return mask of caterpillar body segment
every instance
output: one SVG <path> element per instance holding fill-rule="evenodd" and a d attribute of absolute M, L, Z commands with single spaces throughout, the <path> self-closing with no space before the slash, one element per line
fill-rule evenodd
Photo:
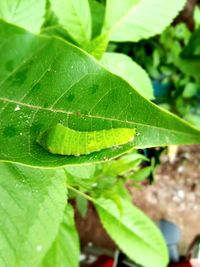
<path fill-rule="evenodd" d="M 59 123 L 50 128 L 44 132 L 40 133 L 38 137 L 37 142 L 44 148 L 53 154 L 78 156 L 91 153 L 97 151 L 104 149 L 113 147 L 127 143 L 133 140 L 136 133 L 135 129 L 127 128 L 114 128 L 88 132 L 77 131 L 64 126 Z"/>

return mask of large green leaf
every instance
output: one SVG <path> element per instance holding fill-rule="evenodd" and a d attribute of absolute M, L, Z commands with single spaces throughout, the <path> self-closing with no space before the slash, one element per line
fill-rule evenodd
<path fill-rule="evenodd" d="M 63 218 L 63 214 L 66 203 L 66 192 L 65 179 L 66 177 L 62 170 L 45 170 L 35 169 L 8 163 L 1 163 L 0 166 L 0 248 L 0 266 L 3 267 L 28 267 L 26 266 L 36 267 L 40 264 L 44 256 L 48 250 L 56 236 L 60 224 Z"/>
<path fill-rule="evenodd" d="M 92 31 L 91 27 L 91 17 L 89 4 L 88 0 L 50 0 L 52 7 L 53 11 L 54 11 L 58 18 L 60 23 L 63 27 L 74 40 L 80 44 L 83 44 L 91 39 L 91 32 Z"/>
<path fill-rule="evenodd" d="M 24 0 L 1 0 L 0 3 L 0 18 L 4 19 L 6 21 L 20 26 L 32 32 L 38 33 L 44 20 L 45 8 L 46 0 L 28 0 L 30 1 Z"/>
<path fill-rule="evenodd" d="M 0 121 L 0 161 L 20 162 L 27 165 L 52 167 L 70 164 L 78 164 L 86 162 L 95 162 L 108 159 L 120 154 L 134 146 L 139 148 L 173 144 L 188 144 L 200 142 L 200 131 L 173 115 L 161 109 L 144 98 L 125 81 L 102 67 L 98 62 L 80 49 L 60 39 L 35 36 L 19 28 L 0 22 L 0 51 L 1 55 L 0 68 Z M 80 157 L 52 155 L 35 142 L 39 132 L 48 129 L 53 123 L 60 123 L 76 130 L 89 131 L 122 127 L 136 128 L 137 135 L 134 142 L 118 148 L 105 150 Z"/>
<path fill-rule="evenodd" d="M 106 13 L 103 31 L 109 31 L 111 35 L 111 41 L 136 41 L 153 36 L 160 33 L 171 23 L 174 18 L 183 7 L 186 1 L 184 0 L 167 0 L 128 0 L 120 1 L 116 4 L 116 0 L 107 0 Z"/>
<path fill-rule="evenodd" d="M 113 239 L 117 244 L 122 251 L 131 259 L 145 267 L 166 267 L 168 260 L 168 255 L 165 242 L 163 239 L 161 234 L 156 226 L 138 209 L 126 200 L 121 199 L 121 207 L 120 212 L 117 206 L 112 200 L 101 198 L 96 201 L 96 206 L 102 223 L 108 233 Z"/>
<path fill-rule="evenodd" d="M 39 267 L 78 267 L 79 265 L 79 243 L 78 234 L 76 230 L 74 219 L 74 213 L 72 207 L 68 204 L 65 210 L 64 217 L 62 224 L 60 226 L 59 231 L 55 240 L 50 249 L 46 255 L 41 266 Z"/>
<path fill-rule="evenodd" d="M 112 53 L 106 52 L 108 53 L 104 53 L 103 58 L 102 56 L 101 62 L 106 68 L 115 74 L 123 78 L 132 85 L 135 89 L 145 97 L 148 99 L 154 99 L 152 83 L 148 75 L 142 67 L 140 66 L 135 62 L 128 56 L 123 54 L 117 53 Z"/>

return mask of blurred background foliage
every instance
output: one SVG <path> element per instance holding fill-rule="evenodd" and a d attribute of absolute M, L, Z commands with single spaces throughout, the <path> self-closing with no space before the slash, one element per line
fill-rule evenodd
<path fill-rule="evenodd" d="M 199 76 L 200 60 L 200 5 L 198 0 L 188 0 L 185 8 L 174 22 L 164 30 L 161 34 L 151 38 L 141 40 L 137 42 L 110 42 L 104 34 L 99 36 L 105 16 L 105 10 L 106 0 L 99 0 L 97 1 L 91 0 L 89 1 L 93 16 L 92 17 L 93 22 L 92 39 L 91 43 L 80 46 L 99 60 L 105 51 L 110 52 L 115 52 L 129 56 L 134 61 L 144 68 L 150 77 L 153 85 L 155 100 L 153 101 L 163 108 L 176 114 L 198 127 L 200 127 L 200 80 Z M 79 46 L 61 26 L 58 26 L 58 22 L 56 17 L 49 6 L 47 14 L 47 18 L 43 26 L 42 33 L 53 35 L 57 35 Z M 101 62 L 106 66 L 106 59 Z M 110 55 L 112 56 L 110 60 L 114 60 L 114 55 Z M 133 66 L 130 65 L 130 74 Z M 129 62 L 124 62 L 126 67 Z M 127 58 L 121 58 L 122 62 Z M 124 78 L 128 79 L 128 75 Z M 110 63 L 108 61 L 108 67 Z"/>
<path fill-rule="evenodd" d="M 197 4 L 195 8 L 193 17 L 194 25 L 194 29 L 190 30 L 186 22 L 179 22 L 175 25 L 169 26 L 161 35 L 135 43 L 126 43 L 122 45 L 114 43 L 110 43 L 108 50 L 127 54 L 135 61 L 141 65 L 147 72 L 152 80 L 155 98 L 155 102 L 164 108 L 180 116 L 186 120 L 199 127 L 200 127 L 200 81 L 199 77 L 200 57 L 200 8 Z"/>

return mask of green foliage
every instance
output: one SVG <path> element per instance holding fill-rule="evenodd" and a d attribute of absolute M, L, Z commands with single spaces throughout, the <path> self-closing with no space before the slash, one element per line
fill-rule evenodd
<path fill-rule="evenodd" d="M 195 101 L 199 90 L 198 84 L 199 78 L 195 69 L 200 64 L 198 60 L 188 61 L 185 51 L 185 58 L 179 56 L 184 46 L 188 44 L 187 52 L 194 48 L 195 58 L 198 54 L 198 36 L 189 41 L 190 33 L 183 24 L 168 29 L 161 37 L 149 42 L 157 45 L 152 57 L 146 56 L 145 49 L 137 49 L 137 54 L 131 43 L 121 45 L 114 43 L 109 44 L 109 40 L 118 42 L 125 41 L 135 41 L 153 36 L 161 32 L 174 18 L 183 7 L 185 0 L 171 1 L 159 0 L 133 0 L 117 1 L 75 0 L 40 0 L 36 1 L 14 0 L 1 0 L 0 5 L 0 51 L 1 55 L 0 68 L 0 159 L 1 163 L 0 182 L 0 267 L 11 267 L 77 267 L 79 263 L 79 241 L 75 226 L 73 209 L 67 202 L 67 198 L 75 198 L 77 208 L 83 217 L 87 215 L 88 200 L 96 207 L 102 222 L 106 230 L 128 257 L 145 267 L 165 267 L 168 260 L 165 244 L 157 228 L 143 213 L 133 206 L 126 185 L 128 181 L 130 186 L 142 186 L 142 181 L 154 172 L 154 164 L 145 157 L 133 149 L 174 144 L 187 144 L 200 143 L 200 131 L 176 116 L 160 108 L 148 100 L 154 98 L 151 82 L 146 72 L 136 63 L 141 55 L 141 65 L 147 69 L 151 78 L 156 79 L 163 75 L 162 80 L 166 82 L 173 80 L 174 87 L 181 88 L 183 97 L 175 97 L 176 108 L 183 117 L 196 123 L 197 117 L 188 118 L 192 114 L 186 111 L 185 101 Z M 125 128 L 136 129 L 136 135 L 133 142 L 118 147 L 110 148 L 79 157 L 55 155 L 45 150 L 36 142 L 39 133 L 58 123 L 77 131 L 90 132 L 115 128 Z M 196 29 L 198 28 L 198 10 L 195 11 Z M 108 49 L 116 53 L 107 53 Z M 107 134 L 104 140 L 111 137 Z M 134 62 L 129 56 L 134 56 Z M 17 165 L 16 162 L 27 166 Z"/>
<path fill-rule="evenodd" d="M 74 215 L 73 208 L 68 204 L 65 209 L 64 214 L 63 222 L 60 225 L 58 233 L 51 247 L 47 253 L 40 267 L 78 267 L 79 257 L 79 240 L 74 221 Z"/>
<path fill-rule="evenodd" d="M 200 141 L 199 131 L 173 115 L 162 110 L 137 93 L 127 82 L 107 71 L 96 61 L 76 47 L 57 38 L 39 37 L 26 32 L 16 27 L 1 22 L 0 35 L 1 50 L 2 56 L 0 64 L 1 75 L 0 94 L 0 103 L 2 111 L 1 116 L 2 121 L 0 135 L 1 145 L 0 160 L 16 162 L 34 166 L 47 166 L 52 167 L 78 163 L 102 161 L 105 157 L 112 158 L 130 149 L 133 145 L 139 148 L 171 144 L 190 144 Z M 39 132 L 48 129 L 50 125 L 60 123 L 73 129 L 81 131 L 90 131 L 114 128 L 131 128 L 136 129 L 137 135 L 132 143 L 123 146 L 116 149 L 104 150 L 81 157 L 65 157 L 51 154 L 37 144 L 36 140 Z M 18 51 L 17 57 L 14 50 Z M 3 43 L 6 37 L 7 42 Z M 13 147 L 17 146 L 14 152 Z M 14 58 L 11 63 L 10 58 Z M 37 60 L 37 65 L 33 63 Z M 12 87 L 12 95 L 10 89 Z"/>
<path fill-rule="evenodd" d="M 182 52 L 182 57 L 184 58 L 188 58 L 189 60 L 194 59 L 199 59 L 200 57 L 200 28 L 198 28 L 192 35 L 187 46 L 186 46 Z"/>
<path fill-rule="evenodd" d="M 105 51 L 106 51 L 109 39 L 107 38 L 109 37 L 108 34 L 105 33 L 98 36 L 92 40 L 90 41 L 92 42 L 86 43 L 83 47 L 85 51 L 86 51 L 93 56 L 98 60 L 100 60 Z"/>
<path fill-rule="evenodd" d="M 124 41 L 138 41 L 142 39 L 151 37 L 161 32 L 171 23 L 173 19 L 185 5 L 185 0 L 170 1 L 160 0 L 125 0 L 120 2 L 116 5 L 116 0 L 108 0 L 107 2 L 105 20 L 103 30 L 104 32 L 109 31 L 111 35 L 110 40 L 119 42 Z"/>
<path fill-rule="evenodd" d="M 196 30 L 199 26 L 200 28 L 200 6 L 196 5 L 198 6 L 195 6 L 194 11 L 194 18 L 195 28 Z"/>
<path fill-rule="evenodd" d="M 103 25 L 105 13 L 105 7 L 102 3 L 98 2 L 95 0 L 89 0 L 90 7 L 92 20 L 92 37 L 95 38 L 97 36 L 101 35 L 101 30 Z"/>
<path fill-rule="evenodd" d="M 129 180 L 130 179 L 134 181 L 139 182 L 145 180 L 151 173 L 153 169 L 152 166 L 147 166 L 149 167 L 145 167 L 141 169 L 140 169 L 136 172 L 129 176 Z"/>
<path fill-rule="evenodd" d="M 148 162 L 148 158 L 136 152 L 132 152 L 113 161 L 106 161 L 103 163 L 95 165 L 81 166 L 69 166 L 65 168 L 66 173 L 68 178 L 68 183 L 74 187 L 78 188 L 84 192 L 89 192 L 93 196 L 99 196 L 105 192 L 110 191 L 115 192 L 119 189 L 118 185 L 120 184 L 120 179 L 123 183 L 129 180 L 131 175 L 138 171 L 141 167 L 140 166 L 143 161 Z"/>
<path fill-rule="evenodd" d="M 44 21 L 45 9 L 46 1 L 44 0 L 28 0 L 30 1 L 24 0 L 15 1 L 11 0 L 1 0 L 0 3 L 0 18 L 10 23 L 17 25 L 26 29 L 32 32 L 36 33 L 40 32 L 40 29 Z"/>
<path fill-rule="evenodd" d="M 160 104 L 160 106 L 181 116 L 185 119 L 199 127 L 200 125 L 200 118 L 199 120 L 200 111 L 199 106 L 200 100 L 199 96 L 200 92 L 200 82 L 198 70 L 200 62 L 197 56 L 194 59 L 194 53 L 198 53 L 198 29 L 192 35 L 184 23 L 180 23 L 175 26 L 170 26 L 162 33 L 160 37 L 153 38 L 147 41 L 143 41 L 130 47 L 127 46 L 127 50 L 132 53 L 134 59 L 146 69 L 153 81 L 154 89 L 154 93 L 156 98 L 156 102 Z"/>
<path fill-rule="evenodd" d="M 77 197 L 80 196 L 93 202 L 96 206 L 102 222 L 107 232 L 115 241 L 122 250 L 133 260 L 145 266 L 165 266 L 168 260 L 166 248 L 162 238 L 156 226 L 150 222 L 142 212 L 132 205 L 130 198 L 125 189 L 123 180 L 133 171 L 138 170 L 138 166 L 143 160 L 147 160 L 145 157 L 137 153 L 132 153 L 113 162 L 106 162 L 100 165 L 96 165 L 96 172 L 92 171 L 89 176 L 82 178 L 68 175 L 74 173 L 73 169 L 77 171 L 75 167 L 69 167 L 65 168 L 68 179 L 68 189 L 76 193 Z M 142 256 L 147 252 L 148 258 Z M 83 171 L 83 167 L 78 167 L 81 171 Z M 133 249 L 138 253 L 132 253 Z M 88 170 L 92 170 L 91 165 Z M 85 169 L 89 168 L 85 165 Z M 118 166 L 118 170 L 114 168 Z M 154 245 L 152 242 L 154 240 Z"/>
<path fill-rule="evenodd" d="M 88 0 L 67 0 L 69 1 L 61 0 L 50 0 L 51 6 L 52 4 L 52 9 L 55 13 L 58 18 L 58 20 L 61 25 L 68 33 L 77 43 L 81 44 L 85 43 L 89 41 L 91 37 L 91 18 L 90 9 L 89 5 Z"/>
<path fill-rule="evenodd" d="M 34 267 L 38 266 L 47 252 L 53 241 L 56 237 L 58 229 L 63 217 L 66 199 L 66 177 L 63 170 L 50 170 L 34 169 L 18 165 L 4 163 L 0 163 L 0 215 L 1 219 L 0 226 L 0 266 L 17 267 L 15 266 L 25 267 L 29 266 Z"/>
<path fill-rule="evenodd" d="M 109 70 L 115 74 L 123 78 L 130 83 L 133 87 L 134 88 L 146 98 L 149 99 L 154 99 L 153 90 L 153 88 L 150 80 L 146 72 L 135 62 L 129 57 L 126 55 L 118 53 L 112 53 L 106 52 L 103 56 L 101 60 L 101 63 Z"/>
<path fill-rule="evenodd" d="M 105 228 L 109 234 L 115 241 L 120 248 L 129 256 L 129 258 L 140 264 L 144 266 L 153 267 L 157 266 L 161 267 L 165 267 L 168 262 L 168 254 L 163 240 L 160 235 L 159 231 L 155 225 L 139 210 L 126 200 L 120 199 L 121 203 L 122 211 L 122 215 L 119 211 L 117 207 L 113 201 L 103 198 L 101 198 L 96 201 L 96 206 L 102 223 Z"/>
<path fill-rule="evenodd" d="M 81 216 L 84 218 L 86 217 L 88 208 L 88 203 L 87 199 L 81 196 L 82 195 L 77 195 L 76 198 L 76 206 Z"/>

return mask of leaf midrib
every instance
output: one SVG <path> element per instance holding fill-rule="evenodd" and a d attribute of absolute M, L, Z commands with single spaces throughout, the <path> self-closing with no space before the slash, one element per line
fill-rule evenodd
<path fill-rule="evenodd" d="M 182 131 L 160 127 L 152 125 L 141 123 L 130 121 L 126 121 L 115 118 L 106 117 L 95 115 L 88 115 L 80 113 L 80 116 L 83 118 L 88 118 L 101 119 L 109 121 L 114 121 L 123 123 L 125 122 L 128 124 L 134 125 L 143 126 L 156 129 L 163 130 L 176 133 L 180 133 L 181 135 L 192 136 L 198 136 L 198 135 L 190 133 L 186 133 Z M 67 115 L 76 115 L 76 112 L 72 112 L 59 109 L 55 109 L 47 108 L 35 105 L 32 105 L 27 103 L 23 103 L 19 101 L 15 100 L 12 100 L 5 98 L 0 97 L 0 100 L 4 102 L 6 101 L 7 102 L 26 107 L 33 109 L 41 110 L 59 113 L 63 113 Z M 196 129 L 193 127 L 189 125 L 188 126 L 188 127 L 192 127 L 192 129 L 198 131 L 198 129 Z M 3 106 L 1 110 L 5 109 L 3 108 Z M 183 123 L 187 123 L 185 122 L 183 121 Z M 179 119 L 178 117 L 177 119 Z"/>

